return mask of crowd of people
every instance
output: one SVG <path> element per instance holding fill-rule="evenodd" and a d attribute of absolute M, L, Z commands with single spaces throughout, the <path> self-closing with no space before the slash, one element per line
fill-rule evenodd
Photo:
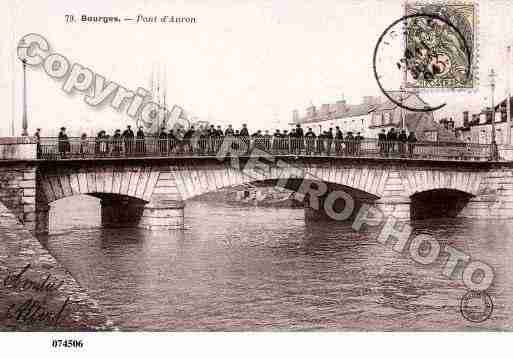
<path fill-rule="evenodd" d="M 167 131 L 164 127 L 157 135 L 147 135 L 140 126 L 135 134 L 130 125 L 122 132 L 118 128 L 111 136 L 104 130 L 100 130 L 93 142 L 84 132 L 78 141 L 73 141 L 73 150 L 65 126 L 61 128 L 58 137 L 58 152 L 62 158 L 71 153 L 84 156 L 92 154 L 102 156 L 158 154 L 187 153 L 205 154 L 218 152 L 225 138 L 230 137 L 237 139 L 232 142 L 233 149 L 241 153 L 254 148 L 273 153 L 284 154 L 328 155 L 332 154 L 361 155 L 366 152 L 376 151 L 375 140 L 365 139 L 358 131 L 355 135 L 350 131 L 343 133 L 339 126 L 323 131 L 317 135 L 310 127 L 305 133 L 303 129 L 299 123 L 291 130 L 276 130 L 272 134 L 267 130 L 258 130 L 251 134 L 246 124 L 243 124 L 241 129 L 234 129 L 230 124 L 224 131 L 220 125 L 216 126 L 212 125 L 195 129 L 192 125 L 187 131 L 180 128 Z M 382 156 L 388 156 L 398 154 L 402 156 L 412 156 L 414 145 L 417 141 L 414 131 L 407 134 L 405 130 L 397 131 L 391 127 L 387 133 L 384 129 L 378 136 L 378 144 L 377 149 Z M 39 153 L 41 152 L 40 137 L 40 129 L 33 135 L 37 140 Z"/>

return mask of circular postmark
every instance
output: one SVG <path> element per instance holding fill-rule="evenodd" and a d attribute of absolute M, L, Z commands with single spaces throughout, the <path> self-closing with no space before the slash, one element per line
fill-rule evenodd
<path fill-rule="evenodd" d="M 493 302 L 490 296 L 487 292 L 483 291 L 469 291 L 461 298 L 460 305 L 460 311 L 462 316 L 467 320 L 476 323 L 480 323 L 485 321 L 490 318 L 493 311 Z"/>
<path fill-rule="evenodd" d="M 458 67 L 461 76 L 468 79 L 471 75 L 472 63 L 472 52 L 464 35 L 448 18 L 433 14 L 416 13 L 404 16 L 398 19 L 388 26 L 379 37 L 374 49 L 373 58 L 373 66 L 374 76 L 381 91 L 391 102 L 400 107 L 413 112 L 429 112 L 438 110 L 444 107 L 446 103 L 432 107 L 424 104 L 420 107 L 408 106 L 390 95 L 391 90 L 386 90 L 382 80 L 385 74 L 378 71 L 378 65 L 381 60 L 379 53 L 386 47 L 391 45 L 390 41 L 395 39 L 402 40 L 398 34 L 402 32 L 408 40 L 408 21 L 421 19 L 426 21 L 429 26 L 415 28 L 416 34 L 415 38 L 419 39 L 419 43 L 415 45 L 413 51 L 406 45 L 404 52 L 404 57 L 397 58 L 390 62 L 390 72 L 396 65 L 399 71 L 397 76 L 406 77 L 410 76 L 416 80 L 420 78 L 431 80 L 438 76 L 445 76 L 451 69 L 456 67 L 451 58 L 445 53 L 441 51 L 434 45 L 432 29 L 438 29 L 442 26 L 434 26 L 438 23 L 443 25 L 445 34 L 449 31 L 451 35 L 450 39 L 459 44 L 459 58 L 464 65 Z M 401 24 L 405 24 L 406 29 L 401 31 L 393 27 Z M 404 86 L 408 81 L 402 81 Z"/>

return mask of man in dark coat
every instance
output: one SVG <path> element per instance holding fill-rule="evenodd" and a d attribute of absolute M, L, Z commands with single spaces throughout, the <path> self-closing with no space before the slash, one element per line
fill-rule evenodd
<path fill-rule="evenodd" d="M 408 137 L 404 128 L 398 136 L 398 141 L 399 151 L 401 156 L 404 156 L 406 148 L 406 143 L 408 139 Z"/>
<path fill-rule="evenodd" d="M 361 149 L 364 138 L 359 131 L 358 133 L 357 131 L 357 135 L 355 137 L 355 146 L 356 154 L 359 155 L 361 154 Z"/>
<path fill-rule="evenodd" d="M 412 157 L 413 157 L 415 144 L 417 141 L 417 139 L 414 132 L 412 131 L 411 131 L 408 136 L 407 140 L 408 144 L 409 156 Z"/>
<path fill-rule="evenodd" d="M 310 154 L 314 153 L 316 135 L 315 134 L 312 130 L 312 128 L 308 128 L 308 130 L 305 135 L 306 149 L 307 155 Z"/>
<path fill-rule="evenodd" d="M 381 155 L 385 155 L 387 151 L 387 143 L 386 145 L 387 140 L 387 136 L 385 130 L 386 129 L 382 129 L 380 133 L 378 135 L 378 143 Z"/>
<path fill-rule="evenodd" d="M 296 135 L 298 146 L 298 153 L 299 155 L 304 148 L 304 133 L 302 128 L 300 124 L 297 124 L 296 127 Z"/>
<path fill-rule="evenodd" d="M 321 131 L 317 137 L 317 152 L 318 154 L 322 154 L 324 151 L 324 143 L 326 136 L 326 131 L 323 131 L 322 133 Z"/>
<path fill-rule="evenodd" d="M 158 138 L 159 146 L 158 145 L 160 154 L 165 154 L 167 151 L 168 133 L 167 135 L 165 127 L 162 127 L 159 134 Z"/>
<path fill-rule="evenodd" d="M 36 142 L 36 147 L 37 157 L 40 158 L 41 154 L 42 154 L 40 141 L 41 139 L 40 133 L 41 129 L 39 128 L 37 128 L 37 129 L 33 136 Z"/>
<path fill-rule="evenodd" d="M 243 123 L 242 128 L 239 133 L 239 135 L 241 138 L 242 142 L 244 145 L 244 151 L 249 151 L 250 137 L 249 131 L 246 124 L 244 124 Z"/>
<path fill-rule="evenodd" d="M 246 124 L 244 124 L 243 123 L 242 128 L 239 133 L 239 136 L 242 137 L 249 137 L 249 132 Z"/>
<path fill-rule="evenodd" d="M 334 137 L 333 130 L 334 129 L 330 128 L 329 129 L 326 133 L 326 151 L 328 155 L 330 154 L 333 141 Z"/>
<path fill-rule="evenodd" d="M 122 137 L 124 142 L 125 148 L 125 154 L 130 154 L 133 152 L 133 148 L 134 134 L 132 130 L 130 125 L 128 125 L 126 130 L 123 132 Z"/>
<path fill-rule="evenodd" d="M 342 149 L 343 138 L 343 134 L 339 126 L 336 126 L 335 133 L 335 139 L 334 137 L 335 145 L 335 149 L 337 154 L 340 154 Z"/>
<path fill-rule="evenodd" d="M 137 132 L 136 137 L 136 152 L 139 154 L 144 154 L 146 149 L 145 142 L 145 136 L 142 125 L 140 126 Z"/>
<path fill-rule="evenodd" d="M 167 138 L 168 142 L 168 150 L 170 154 L 176 146 L 176 139 L 173 128 L 169 130 Z"/>
<path fill-rule="evenodd" d="M 346 153 L 350 155 L 354 155 L 355 151 L 355 139 L 352 132 L 350 130 L 346 135 L 345 141 L 346 147 Z"/>
<path fill-rule="evenodd" d="M 192 126 L 185 132 L 183 140 L 184 144 L 184 148 L 186 152 L 192 152 L 193 148 L 192 143 L 192 139 L 195 133 L 194 126 Z"/>
<path fill-rule="evenodd" d="M 117 156 L 118 155 L 121 153 L 121 134 L 119 129 L 116 129 L 112 139 L 113 143 L 113 154 Z"/>
<path fill-rule="evenodd" d="M 270 151 L 271 147 L 271 140 L 272 136 L 269 134 L 269 130 L 265 130 L 265 133 L 263 137 L 264 145 L 264 149 L 268 152 Z"/>
<path fill-rule="evenodd" d="M 281 145 L 282 138 L 282 134 L 281 134 L 279 129 L 276 129 L 276 130 L 273 136 L 273 143 L 272 147 L 274 152 L 278 152 L 280 150 L 282 143 Z"/>
<path fill-rule="evenodd" d="M 397 133 L 396 133 L 394 128 L 392 127 L 387 134 L 388 150 L 389 153 L 394 153 L 395 151 L 396 144 L 397 140 Z"/>
<path fill-rule="evenodd" d="M 66 128 L 62 126 L 58 135 L 58 149 L 59 153 L 62 158 L 65 158 L 68 151 L 69 152 L 70 150 L 70 146 L 69 139 L 66 133 Z"/>
<path fill-rule="evenodd" d="M 227 129 L 226 129 L 224 134 L 226 137 L 230 136 L 234 136 L 234 131 L 232 125 L 230 124 Z"/>

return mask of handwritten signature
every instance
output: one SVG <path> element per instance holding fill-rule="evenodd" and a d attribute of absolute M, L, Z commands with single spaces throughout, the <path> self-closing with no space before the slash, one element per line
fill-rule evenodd
<path fill-rule="evenodd" d="M 69 296 L 60 307 L 59 311 L 51 311 L 45 306 L 45 302 L 38 300 L 31 296 L 22 303 L 11 303 L 5 314 L 5 318 L 10 319 L 15 318 L 17 322 L 22 322 L 27 324 L 44 323 L 55 326 L 60 320 L 65 309 L 70 303 Z M 29 263 L 24 268 L 17 273 L 8 272 L 3 281 L 3 287 L 17 292 L 32 291 L 42 293 L 56 292 L 61 287 L 64 281 L 59 282 L 53 279 L 51 274 L 47 274 L 45 278 L 39 281 L 35 281 L 25 277 L 31 266 Z"/>

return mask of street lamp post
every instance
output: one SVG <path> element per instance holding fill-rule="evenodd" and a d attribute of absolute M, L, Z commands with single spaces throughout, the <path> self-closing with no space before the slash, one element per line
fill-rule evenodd
<path fill-rule="evenodd" d="M 28 136 L 28 130 L 27 132 L 28 127 L 27 112 L 26 89 L 26 60 L 24 59 L 22 60 L 23 68 L 23 103 L 22 124 L 22 136 Z"/>
<path fill-rule="evenodd" d="M 492 69 L 491 69 L 489 74 L 491 91 L 491 116 L 492 114 L 491 122 L 492 126 L 491 127 L 491 140 L 492 154 L 491 159 L 495 161 L 496 159 L 497 161 L 497 149 L 495 127 L 495 115 L 494 100 L 495 82 L 496 72 Z"/>

